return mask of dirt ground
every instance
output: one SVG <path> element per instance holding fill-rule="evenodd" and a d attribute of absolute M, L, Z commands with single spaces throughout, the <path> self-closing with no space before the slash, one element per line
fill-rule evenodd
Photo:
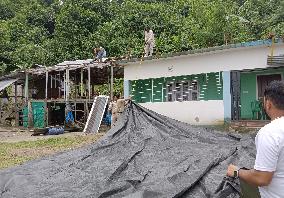
<path fill-rule="evenodd" d="M 78 132 L 66 133 L 59 135 L 52 135 L 30 136 L 34 133 L 23 129 L 12 128 L 0 127 L 0 169 L 6 168 L 24 163 L 26 161 L 34 159 L 53 154 L 59 152 L 78 148 L 86 145 L 95 143 L 99 139 L 105 135 L 106 131 L 101 131 L 100 133 L 92 134 L 87 134 L 87 135 L 82 132 Z"/>
<path fill-rule="evenodd" d="M 29 131 L 24 129 L 11 128 L 5 127 L 0 127 L 0 142 L 13 143 L 24 141 L 33 141 L 46 139 L 60 137 L 81 136 L 85 136 L 85 134 L 81 132 L 63 133 L 65 134 L 59 135 L 51 135 L 47 136 L 43 135 L 39 136 L 32 136 L 32 132 Z"/>

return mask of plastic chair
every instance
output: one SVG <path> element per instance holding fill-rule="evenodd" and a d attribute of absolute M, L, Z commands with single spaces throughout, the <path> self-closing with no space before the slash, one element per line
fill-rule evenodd
<path fill-rule="evenodd" d="M 262 106 L 260 101 L 256 100 L 254 101 L 252 101 L 251 104 L 251 108 L 253 117 L 252 118 L 253 120 L 260 119 L 261 119 L 262 115 Z"/>

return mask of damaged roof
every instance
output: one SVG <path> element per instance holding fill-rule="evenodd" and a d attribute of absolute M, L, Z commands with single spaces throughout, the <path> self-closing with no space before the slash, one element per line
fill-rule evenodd
<path fill-rule="evenodd" d="M 98 68 L 102 68 L 110 65 L 111 63 L 110 61 L 106 61 L 100 62 L 96 61 L 93 59 L 88 59 L 84 60 L 66 61 L 50 67 L 46 67 L 41 65 L 37 65 L 37 67 L 26 70 L 26 72 L 34 74 L 39 75 L 43 74 L 47 72 L 59 71 L 63 71 L 67 69 L 72 70 L 81 69 L 79 68 L 87 69 L 88 67 L 92 68 L 96 67 Z"/>
<path fill-rule="evenodd" d="M 184 56 L 188 55 L 199 54 L 207 53 L 217 51 L 240 48 L 256 47 L 261 46 L 270 46 L 272 45 L 272 41 L 271 39 L 267 39 L 265 40 L 259 40 L 255 41 L 245 42 L 234 44 L 224 45 L 220 46 L 216 46 L 207 48 L 195 49 L 187 51 L 169 53 L 160 55 L 161 56 L 143 57 L 135 57 L 128 59 L 121 60 L 117 61 L 118 64 L 122 64 L 133 63 L 143 61 L 148 61 L 160 59 L 164 59 L 174 57 Z M 283 39 L 279 38 L 276 38 L 275 41 L 276 44 L 284 44 Z"/>

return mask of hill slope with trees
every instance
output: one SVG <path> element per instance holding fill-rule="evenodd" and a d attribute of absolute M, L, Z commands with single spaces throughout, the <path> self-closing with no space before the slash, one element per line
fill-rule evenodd
<path fill-rule="evenodd" d="M 136 56 L 141 56 L 143 52 L 143 29 L 148 24 L 155 32 L 157 53 L 161 54 L 213 46 L 261 39 L 266 38 L 269 32 L 274 32 L 278 35 L 284 35 L 284 1 L 280 0 L 167 0 L 160 1 L 148 0 L 114 0 L 110 1 L 104 0 L 1 0 L 0 5 L 0 72 L 8 72 L 18 68 L 28 68 L 34 64 L 53 65 L 65 60 L 85 59 L 92 57 L 92 48 L 98 46 L 105 46 L 109 56 L 119 56 L 129 54 Z"/>

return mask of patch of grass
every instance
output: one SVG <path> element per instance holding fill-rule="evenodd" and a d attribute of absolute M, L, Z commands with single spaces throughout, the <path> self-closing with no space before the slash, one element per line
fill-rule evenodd
<path fill-rule="evenodd" d="M 25 141 L 14 143 L 0 143 L 0 169 L 1 169 L 21 164 L 24 162 L 61 151 L 69 150 L 80 147 L 84 145 L 90 144 L 97 141 L 103 134 L 99 133 L 100 134 L 94 135 L 81 136 L 81 135 L 65 137 L 59 137 L 39 140 L 33 141 Z"/>
<path fill-rule="evenodd" d="M 204 127 L 206 128 L 219 131 L 224 132 L 229 132 L 246 133 L 252 133 L 256 131 L 256 129 L 254 129 L 243 127 L 231 127 L 233 126 L 229 123 L 226 123 L 222 125 L 206 126 Z"/>

